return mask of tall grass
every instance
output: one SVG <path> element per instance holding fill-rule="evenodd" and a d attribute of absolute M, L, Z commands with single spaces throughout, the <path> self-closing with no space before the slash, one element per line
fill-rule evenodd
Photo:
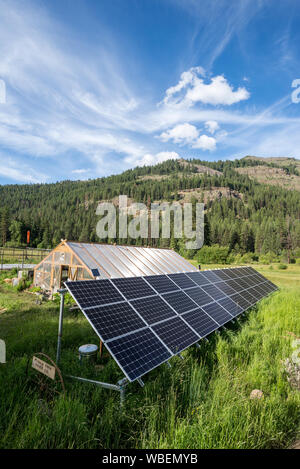
<path fill-rule="evenodd" d="M 183 353 L 184 359 L 172 358 L 172 368 L 163 365 L 146 376 L 144 389 L 136 383 L 128 385 L 125 408 L 120 413 L 118 393 L 66 379 L 67 397 L 58 396 L 51 402 L 43 402 L 38 392 L 27 384 L 25 371 L 28 359 L 36 352 L 42 351 L 55 358 L 58 315 L 58 306 L 49 302 L 40 306 L 35 305 L 33 295 L 15 292 L 11 287 L 0 285 L 0 307 L 7 307 L 7 312 L 0 315 L 0 337 L 7 342 L 8 363 L 0 366 L 0 448 L 280 448 L 287 447 L 296 437 L 299 430 L 300 404 L 299 392 L 290 386 L 283 371 L 281 361 L 291 356 L 292 350 L 290 332 L 300 336 L 300 297 L 298 288 L 290 286 L 270 296 L 221 334 L 212 334 L 208 342 L 201 342 L 201 349 L 192 347 Z M 70 312 L 66 307 L 61 368 L 65 374 L 72 373 L 114 383 L 123 376 L 115 362 L 106 356 L 97 362 L 105 366 L 98 372 L 93 365 L 80 366 L 77 357 L 77 348 L 83 343 L 99 341 L 80 312 Z M 261 389 L 265 396 L 260 400 L 249 400 L 250 392 L 256 388 Z M 288 271 L 276 273 L 286 277 Z"/>

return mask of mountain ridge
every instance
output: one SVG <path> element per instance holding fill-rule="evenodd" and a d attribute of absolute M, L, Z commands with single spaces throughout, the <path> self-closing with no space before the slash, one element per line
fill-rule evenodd
<path fill-rule="evenodd" d="M 210 162 L 196 159 L 171 160 L 151 166 L 137 167 L 116 175 L 83 181 L 79 180 L 75 181 L 68 180 L 49 184 L 5 185 L 0 187 L 1 208 L 0 213 L 0 244 L 4 244 L 8 241 L 15 244 L 26 243 L 26 232 L 30 229 L 32 246 L 51 247 L 59 243 L 61 238 L 91 242 L 104 241 L 148 245 L 150 240 L 120 240 L 117 235 L 110 239 L 99 240 L 96 233 L 96 226 L 99 219 L 96 215 L 96 209 L 99 201 L 113 201 L 117 208 L 116 198 L 121 194 L 127 196 L 130 202 L 142 202 L 148 206 L 155 201 L 205 203 L 206 223 L 206 244 L 216 244 L 227 246 L 237 252 L 279 252 L 283 250 L 300 248 L 300 187 L 296 190 L 300 177 L 297 166 L 289 158 L 280 160 L 281 165 L 261 159 L 246 158 L 238 160 L 223 160 Z M 156 247 L 166 247 L 171 246 L 178 250 L 182 249 L 181 241 L 161 238 L 154 240 L 149 243 Z M 261 173 L 264 180 L 259 180 Z"/>

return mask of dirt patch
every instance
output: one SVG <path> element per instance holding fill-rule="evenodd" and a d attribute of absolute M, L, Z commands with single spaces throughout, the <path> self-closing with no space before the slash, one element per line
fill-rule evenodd
<path fill-rule="evenodd" d="M 250 179 L 256 180 L 260 183 L 268 184 L 273 185 L 278 185 L 285 188 L 290 190 L 292 189 L 300 191 L 300 176 L 294 175 L 292 174 L 290 175 L 285 172 L 284 169 L 278 168 L 273 168 L 268 166 L 258 165 L 259 166 L 249 167 L 236 168 L 236 171 L 241 174 L 245 174 L 249 176 Z"/>
<path fill-rule="evenodd" d="M 192 169 L 196 169 L 197 173 L 201 173 L 211 175 L 222 175 L 222 172 L 219 171 L 206 166 L 192 163 L 190 163 L 183 159 L 178 160 L 181 166 L 186 167 L 190 167 L 192 171 Z"/>
<path fill-rule="evenodd" d="M 239 191 L 232 190 L 227 187 L 214 187 L 209 190 L 204 190 L 200 188 L 191 189 L 183 190 L 178 193 L 181 198 L 180 202 L 189 202 L 193 196 L 195 198 L 199 201 L 203 201 L 205 204 L 209 201 L 221 199 L 223 197 L 228 198 L 226 199 L 233 198 L 243 199 L 243 194 L 238 192 Z"/>

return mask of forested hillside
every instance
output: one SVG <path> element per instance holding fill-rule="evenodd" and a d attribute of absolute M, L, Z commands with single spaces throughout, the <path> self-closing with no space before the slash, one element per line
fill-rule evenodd
<path fill-rule="evenodd" d="M 279 162 L 248 157 L 240 160 L 229 161 L 207 162 L 199 160 L 171 160 L 155 166 L 141 167 L 129 170 L 119 175 L 85 181 L 66 181 L 52 184 L 16 185 L 0 186 L 1 208 L 1 244 L 19 245 L 26 242 L 26 231 L 31 230 L 31 246 L 54 247 L 63 237 L 72 240 L 99 242 L 96 233 L 96 225 L 99 218 L 95 213 L 98 201 L 113 199 L 121 194 L 126 195 L 133 201 L 142 202 L 148 205 L 155 201 L 179 201 L 204 202 L 206 210 L 205 244 L 225 246 L 229 248 L 229 252 L 244 254 L 248 252 L 260 254 L 273 253 L 278 256 L 285 253 L 299 257 L 300 243 L 300 192 L 290 187 L 282 187 L 272 181 L 259 182 L 241 169 L 265 167 L 282 170 L 287 177 L 300 178 L 298 160 L 288 159 Z M 175 240 L 158 239 L 160 240 L 137 240 L 139 244 L 152 245 L 166 247 L 170 245 L 185 255 L 194 255 L 194 253 L 184 253 L 183 243 Z M 110 242 L 134 243 L 134 240 L 115 239 Z"/>

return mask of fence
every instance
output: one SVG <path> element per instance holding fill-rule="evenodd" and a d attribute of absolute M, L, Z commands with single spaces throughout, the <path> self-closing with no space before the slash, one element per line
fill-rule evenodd
<path fill-rule="evenodd" d="M 0 270 L 4 270 L 9 263 L 12 268 L 14 264 L 19 264 L 23 268 L 24 264 L 36 264 L 40 262 L 51 250 L 47 249 L 29 248 L 2 247 L 0 247 Z"/>

